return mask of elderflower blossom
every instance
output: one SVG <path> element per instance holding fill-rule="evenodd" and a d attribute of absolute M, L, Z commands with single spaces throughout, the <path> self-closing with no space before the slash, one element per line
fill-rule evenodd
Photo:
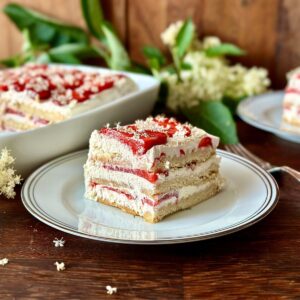
<path fill-rule="evenodd" d="M 216 57 L 209 57 L 205 55 L 205 53 L 198 51 L 194 51 L 187 54 L 184 60 L 184 62 L 192 66 L 192 70 L 186 70 L 182 72 L 181 81 L 178 81 L 176 74 L 170 74 L 164 71 L 161 75 L 162 79 L 167 82 L 169 90 L 167 101 L 167 106 L 171 109 L 175 111 L 184 106 L 190 107 L 197 106 L 199 99 L 204 101 L 215 100 L 222 100 L 227 84 L 227 75 L 228 71 L 227 62 L 223 59 Z"/>
<path fill-rule="evenodd" d="M 246 68 L 238 64 L 229 68 L 228 85 L 224 96 L 234 99 L 239 99 L 248 96 L 259 94 L 265 92 L 270 84 L 270 81 L 268 77 L 268 72 L 263 68 L 253 67 L 249 69 Z"/>
<path fill-rule="evenodd" d="M 113 293 L 117 293 L 117 288 L 115 287 L 113 287 L 109 285 L 106 286 L 107 294 L 112 295 Z"/>
<path fill-rule="evenodd" d="M 4 259 L 0 259 L 0 266 L 6 266 L 4 265 L 8 264 L 9 260 L 6 258 L 2 258 Z"/>
<path fill-rule="evenodd" d="M 6 196 L 8 198 L 14 198 L 15 194 L 15 193 L 14 189 L 17 184 L 20 184 L 21 180 L 20 176 L 15 174 L 15 171 L 12 166 L 14 159 L 6 148 L 5 148 L 1 150 L 0 159 L 0 195 L 2 194 Z"/>
<path fill-rule="evenodd" d="M 177 74 L 162 70 L 159 75 L 160 79 L 167 83 L 168 89 L 167 106 L 174 111 L 178 111 L 182 107 L 192 107 L 197 105 L 201 101 L 220 101 L 225 97 L 239 100 L 239 99 L 265 92 L 270 84 L 267 70 L 255 67 L 248 69 L 240 64 L 230 65 L 223 55 L 215 56 L 208 56 L 205 51 L 210 48 L 222 45 L 222 41 L 217 36 L 208 36 L 199 41 L 196 34 L 194 34 L 192 41 L 182 62 L 190 66 L 190 69 L 180 70 L 180 80 Z M 161 38 L 164 44 L 169 47 L 172 53 L 176 45 L 176 38 L 184 23 L 183 21 L 178 21 L 169 25 L 167 29 L 161 34 Z"/>
<path fill-rule="evenodd" d="M 221 41 L 218 37 L 212 36 L 208 36 L 203 39 L 203 44 L 202 42 L 203 49 L 208 49 L 212 47 L 215 47 L 221 45 Z"/>
<path fill-rule="evenodd" d="M 254 67 L 249 69 L 239 64 L 231 66 L 227 60 L 222 56 L 209 57 L 205 52 L 206 49 L 220 45 L 222 41 L 217 37 L 205 37 L 202 42 L 198 40 L 198 47 L 196 39 L 184 58 L 184 63 L 190 65 L 191 69 L 185 70 L 181 70 L 180 75 L 181 79 L 179 81 L 177 75 L 163 70 L 160 74 L 160 78 L 168 84 L 168 90 L 167 105 L 172 111 L 177 111 L 182 107 L 192 107 L 197 105 L 201 101 L 221 101 L 225 96 L 237 100 L 245 97 L 259 94 L 265 92 L 270 84 L 267 69 Z M 162 34 L 166 34 L 163 40 L 166 45 L 174 45 L 177 31 L 172 25 Z M 173 33 L 171 41 L 171 30 Z"/>
<path fill-rule="evenodd" d="M 168 28 L 161 34 L 161 38 L 163 42 L 166 46 L 173 47 L 175 44 L 176 37 L 180 30 L 183 24 L 183 21 L 181 20 L 174 23 L 170 24 Z"/>
<path fill-rule="evenodd" d="M 65 266 L 64 262 L 58 263 L 60 262 L 55 262 L 54 264 L 56 267 L 57 271 L 64 271 L 65 270 Z"/>
<path fill-rule="evenodd" d="M 53 241 L 55 247 L 64 247 L 65 241 L 63 238 L 57 239 L 59 238 L 55 238 Z"/>

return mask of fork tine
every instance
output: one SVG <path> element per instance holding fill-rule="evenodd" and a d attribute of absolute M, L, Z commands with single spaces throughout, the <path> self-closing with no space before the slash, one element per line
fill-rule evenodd
<path fill-rule="evenodd" d="M 252 153 L 248 150 L 241 144 L 237 144 L 235 145 L 226 145 L 225 148 L 228 151 L 246 158 L 261 166 L 261 167 L 265 169 L 269 169 L 273 166 L 271 164 L 261 159 Z"/>
<path fill-rule="evenodd" d="M 234 154 L 240 155 L 241 156 L 245 156 L 235 147 L 233 146 L 235 145 L 225 145 L 225 149 L 230 152 Z"/>
<path fill-rule="evenodd" d="M 236 147 L 240 149 L 241 153 L 243 153 L 253 161 L 262 166 L 265 168 L 270 168 L 272 167 L 271 164 L 264 160 L 258 157 L 254 154 L 248 150 L 241 144 L 237 144 Z"/>
<path fill-rule="evenodd" d="M 235 147 L 232 146 L 234 145 L 225 145 L 225 148 L 227 151 L 240 156 L 244 157 L 244 154 L 239 151 L 240 150 Z"/>

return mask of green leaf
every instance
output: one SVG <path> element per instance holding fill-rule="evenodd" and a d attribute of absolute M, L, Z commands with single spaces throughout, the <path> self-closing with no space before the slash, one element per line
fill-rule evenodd
<path fill-rule="evenodd" d="M 88 36 L 81 28 L 74 26 L 64 24 L 57 20 L 50 18 L 35 11 L 30 9 L 25 8 L 17 4 L 12 3 L 5 6 L 3 10 L 7 16 L 11 19 L 20 30 L 28 29 L 32 42 L 36 45 L 42 45 L 46 44 L 51 47 L 55 47 L 61 45 L 65 43 L 77 43 L 88 44 L 89 41 Z"/>
<path fill-rule="evenodd" d="M 191 70 L 192 68 L 192 67 L 189 63 L 183 62 L 181 64 L 181 69 L 184 70 Z"/>
<path fill-rule="evenodd" d="M 160 67 L 160 65 L 159 60 L 155 58 L 152 58 L 148 60 L 149 65 L 151 70 L 155 71 L 159 71 Z"/>
<path fill-rule="evenodd" d="M 235 99 L 228 97 L 224 97 L 222 100 L 222 101 L 229 109 L 233 115 L 237 112 L 236 111 L 237 107 L 241 100 L 242 100 L 246 97 L 243 97 Z"/>
<path fill-rule="evenodd" d="M 246 52 L 233 44 L 227 43 L 223 43 L 217 46 L 211 47 L 205 50 L 206 55 L 211 57 L 218 56 L 224 56 L 228 55 L 233 56 L 241 56 L 246 54 Z"/>
<path fill-rule="evenodd" d="M 82 59 L 87 58 L 89 58 L 97 56 L 97 54 L 94 49 L 94 48 L 88 45 L 78 44 L 67 44 L 54 48 L 50 49 L 48 52 L 49 57 L 51 61 L 56 62 L 72 64 L 80 64 Z"/>
<path fill-rule="evenodd" d="M 236 126 L 229 109 L 220 101 L 200 101 L 197 107 L 183 109 L 183 113 L 189 120 L 192 124 L 205 130 L 210 133 L 220 137 L 223 144 L 233 144 L 238 143 L 238 138 L 236 130 Z"/>
<path fill-rule="evenodd" d="M 195 31 L 195 27 L 193 22 L 192 19 L 188 18 L 184 23 L 177 35 L 175 45 L 176 49 L 176 53 L 180 59 L 181 58 L 186 54 L 186 52 L 190 46 L 191 42 L 192 42 Z"/>
<path fill-rule="evenodd" d="M 16 55 L 5 59 L 0 60 L 0 64 L 7 67 L 16 67 L 21 65 L 20 55 Z"/>
<path fill-rule="evenodd" d="M 160 50 L 160 49 L 150 46 L 146 46 L 144 47 L 143 48 L 143 53 L 149 60 L 154 59 L 158 61 L 159 65 L 164 65 L 166 63 L 166 59 Z"/>
<path fill-rule="evenodd" d="M 108 48 L 110 53 L 109 62 L 109 66 L 111 69 L 120 70 L 125 70 L 129 68 L 131 64 L 128 53 L 127 52 L 121 42 L 112 28 L 111 24 L 107 22 L 106 22 L 102 24 L 102 30 L 104 34 L 106 42 L 107 48 Z"/>
<path fill-rule="evenodd" d="M 103 32 L 101 26 L 102 23 L 104 18 L 103 19 L 103 14 L 100 2 L 100 0 L 81 0 L 81 2 L 82 12 L 85 20 L 90 32 L 97 38 L 102 41 L 103 39 Z"/>
<path fill-rule="evenodd" d="M 143 65 L 136 62 L 132 62 L 131 66 L 127 69 L 126 70 L 131 72 L 143 74 L 150 75 L 152 74 L 150 70 L 150 69 Z"/>

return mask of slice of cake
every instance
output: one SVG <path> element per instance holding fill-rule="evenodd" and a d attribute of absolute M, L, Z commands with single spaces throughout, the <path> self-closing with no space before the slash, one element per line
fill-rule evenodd
<path fill-rule="evenodd" d="M 287 123 L 291 125 L 300 126 L 300 68 L 297 68 L 289 73 L 288 76 L 288 84 L 286 88 L 285 94 L 283 102 L 283 120 Z"/>
<path fill-rule="evenodd" d="M 98 72 L 86 72 L 76 69 L 68 69 L 56 66 L 38 65 L 30 64 L 19 68 L 0 71 L 0 124 L 2 130 L 11 130 L 16 131 L 32 129 L 65 120 L 73 116 L 137 90 L 135 83 L 129 77 L 119 74 L 110 73 L 108 74 L 102 74 Z"/>
<path fill-rule="evenodd" d="M 143 121 L 137 121 L 131 125 L 122 126 L 118 125 L 114 128 L 107 127 L 93 132 L 90 139 L 90 145 L 88 159 L 84 167 L 85 178 L 86 198 L 117 207 L 131 214 L 143 217 L 146 221 L 154 223 L 159 221 L 166 216 L 180 210 L 188 208 L 205 200 L 219 192 L 224 182 L 219 174 L 219 166 L 220 158 L 216 156 L 216 148 L 219 142 L 218 138 L 208 134 L 204 131 L 188 124 L 181 124 L 174 119 L 160 116 L 154 118 L 150 117 Z"/>

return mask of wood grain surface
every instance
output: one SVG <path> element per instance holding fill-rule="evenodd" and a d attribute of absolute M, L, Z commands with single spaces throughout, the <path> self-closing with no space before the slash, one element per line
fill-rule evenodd
<path fill-rule="evenodd" d="M 258 224 L 234 234 L 217 239 L 180 245 L 148 246 L 120 245 L 94 241 L 72 236 L 51 228 L 32 217 L 22 205 L 19 194 L 14 200 L 0 199 L 0 258 L 6 257 L 11 261 L 5 266 L 0 268 L 0 299 L 155 299 L 300 299 L 300 185 L 284 174 L 277 178 L 280 189 L 280 200 L 274 211 Z M 274 164 L 285 164 L 300 169 L 299 145 L 288 142 L 239 122 L 239 133 L 242 143 L 259 156 L 269 159 Z M 64 248 L 55 248 L 52 242 L 55 237 L 64 237 L 66 243 Z M 53 265 L 55 261 L 63 261 L 66 265 L 66 270 L 58 273 Z M 118 293 L 111 296 L 106 294 L 106 285 L 118 287 Z"/>
<path fill-rule="evenodd" d="M 122 40 L 127 47 L 133 59 L 139 62 L 144 62 L 141 50 L 144 45 L 153 44 L 165 51 L 160 39 L 160 34 L 171 22 L 191 16 L 196 23 L 198 32 L 201 37 L 207 35 L 219 35 L 224 41 L 236 43 L 247 51 L 248 55 L 239 61 L 248 66 L 256 65 L 266 67 L 270 72 L 274 88 L 282 88 L 285 84 L 285 75 L 288 70 L 299 66 L 300 56 L 300 7 L 299 0 L 174 0 L 159 0 L 155 1 L 149 0 L 101 0 L 107 18 L 113 22 Z M 81 13 L 79 0 L 45 0 L 41 1 L 35 0 L 13 0 L 15 1 L 65 21 L 86 28 Z M 2 12 L 0 18 L 0 32 L 1 38 L 0 59 L 19 52 L 21 44 L 21 35 Z M 12 0 L 2 0 L 0 4 L 1 8 Z"/>

